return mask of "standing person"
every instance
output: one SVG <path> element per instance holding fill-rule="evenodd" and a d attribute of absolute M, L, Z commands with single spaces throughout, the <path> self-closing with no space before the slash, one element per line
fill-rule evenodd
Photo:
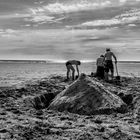
<path fill-rule="evenodd" d="M 97 67 L 96 76 L 102 79 L 104 79 L 104 55 L 102 55 L 98 58 L 97 59 L 96 63 Z"/>
<path fill-rule="evenodd" d="M 111 52 L 110 48 L 107 48 L 106 51 L 104 58 L 105 60 L 105 79 L 108 80 L 108 74 L 110 70 L 111 72 L 111 77 L 113 81 L 114 73 L 114 68 L 112 60 L 112 56 L 115 60 L 115 63 L 117 63 L 117 59 L 113 52 Z"/>
<path fill-rule="evenodd" d="M 79 78 L 79 70 L 78 66 L 81 65 L 81 62 L 77 60 L 70 60 L 66 62 L 67 74 L 67 81 L 70 77 L 69 78 L 70 69 L 72 72 L 72 80 L 76 79 L 75 78 L 75 68 L 72 66 L 75 65 L 76 67 L 76 68 L 78 75 Z"/>

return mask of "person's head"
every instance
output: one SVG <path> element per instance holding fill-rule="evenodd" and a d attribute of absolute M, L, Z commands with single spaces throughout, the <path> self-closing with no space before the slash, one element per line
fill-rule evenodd
<path fill-rule="evenodd" d="M 81 66 L 81 62 L 79 61 L 77 61 L 79 66 L 80 64 Z"/>
<path fill-rule="evenodd" d="M 100 55 L 100 57 L 104 57 L 104 55 Z"/>
<path fill-rule="evenodd" d="M 106 48 L 106 52 L 109 52 L 110 50 L 110 48 Z"/>

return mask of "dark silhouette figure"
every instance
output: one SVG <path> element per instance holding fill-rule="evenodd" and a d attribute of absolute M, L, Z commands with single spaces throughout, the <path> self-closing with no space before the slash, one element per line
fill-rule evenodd
<path fill-rule="evenodd" d="M 102 54 L 98 59 L 97 57 L 96 66 L 97 64 L 96 77 L 102 78 L 100 79 L 104 79 L 104 56 Z"/>
<path fill-rule="evenodd" d="M 108 78 L 109 74 L 108 76 L 109 71 L 111 71 L 111 77 L 113 81 L 114 73 L 114 68 L 113 64 L 112 57 L 115 59 L 115 63 L 117 63 L 117 59 L 113 52 L 110 52 L 112 51 L 108 48 L 107 47 L 106 52 L 104 57 L 105 63 L 105 78 L 108 82 Z"/>
<path fill-rule="evenodd" d="M 70 78 L 69 73 L 70 75 L 70 69 L 72 72 L 72 80 L 76 79 L 75 78 L 75 68 L 72 66 L 75 65 L 76 67 L 76 68 L 78 75 L 77 74 L 76 78 L 79 77 L 79 70 L 78 66 L 81 65 L 81 62 L 77 60 L 70 60 L 66 62 L 67 74 L 66 73 L 67 77 L 67 80 L 71 79 Z"/>

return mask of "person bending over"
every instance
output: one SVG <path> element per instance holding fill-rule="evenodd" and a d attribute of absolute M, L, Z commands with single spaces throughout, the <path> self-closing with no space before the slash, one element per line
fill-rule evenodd
<path fill-rule="evenodd" d="M 104 56 L 105 62 L 105 79 L 108 80 L 108 74 L 110 70 L 111 72 L 111 77 L 113 81 L 114 73 L 114 68 L 112 60 L 112 56 L 115 60 L 115 63 L 117 63 L 117 59 L 113 52 L 110 52 L 112 51 L 108 48 L 107 47 L 106 52 Z"/>
<path fill-rule="evenodd" d="M 72 73 L 72 80 L 76 79 L 75 78 L 75 68 L 72 66 L 75 65 L 76 67 L 76 68 L 78 75 L 79 78 L 79 70 L 78 66 L 81 65 L 81 62 L 77 60 L 70 60 L 66 62 L 67 74 L 67 80 L 69 80 L 70 76 L 69 77 L 70 71 L 71 69 Z"/>

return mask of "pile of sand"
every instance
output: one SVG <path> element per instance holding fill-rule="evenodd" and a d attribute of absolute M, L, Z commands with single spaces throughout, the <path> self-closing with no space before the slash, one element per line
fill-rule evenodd
<path fill-rule="evenodd" d="M 51 104 L 50 103 L 49 109 L 61 111 L 68 111 L 72 113 L 85 114 L 83 115 L 100 114 L 109 114 L 115 111 L 120 111 L 122 112 L 126 110 L 126 104 L 122 101 L 120 97 L 114 94 L 107 90 L 107 88 L 95 79 L 89 77 L 84 74 L 80 74 L 82 75 L 74 82 L 70 85 L 64 90 L 61 93 L 57 95 Z"/>

